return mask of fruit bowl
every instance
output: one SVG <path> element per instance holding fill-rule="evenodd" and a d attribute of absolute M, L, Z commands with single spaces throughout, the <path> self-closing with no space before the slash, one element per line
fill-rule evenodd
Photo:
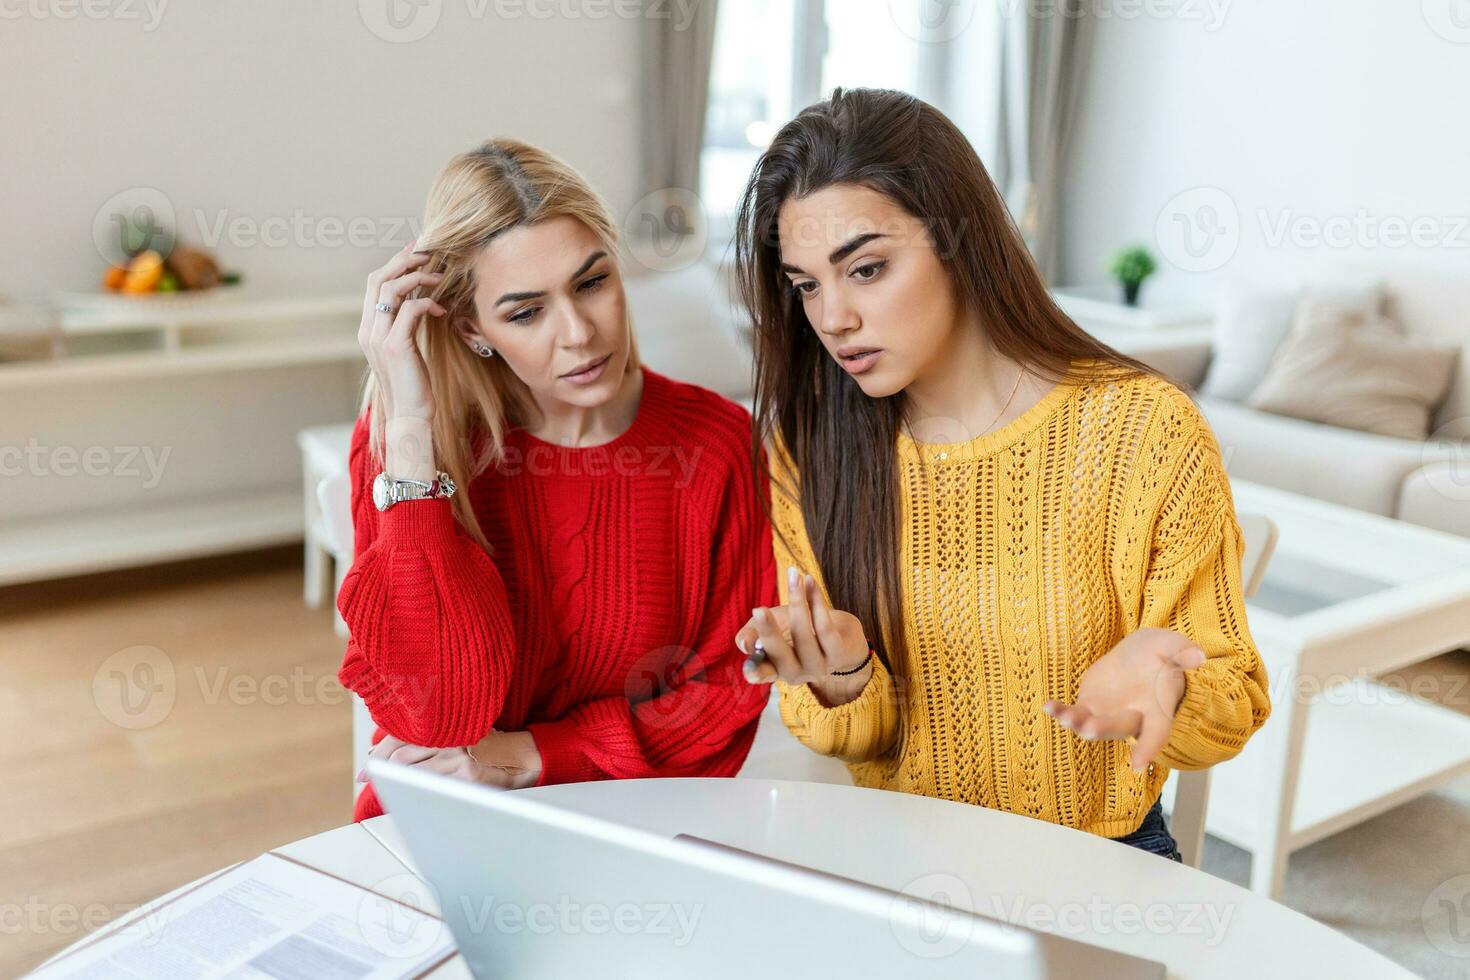
<path fill-rule="evenodd" d="M 113 291 L 59 291 L 52 294 L 54 304 L 64 309 L 76 311 L 166 311 L 197 308 L 238 299 L 245 290 L 242 284 L 222 284 L 211 288 L 172 292 L 129 293 Z"/>
<path fill-rule="evenodd" d="M 107 293 L 123 295 L 127 308 L 136 308 L 134 300 L 138 297 L 149 297 L 168 301 L 152 308 L 173 309 L 180 305 L 174 301 L 174 297 L 189 294 L 197 295 L 213 293 L 221 286 L 237 285 L 241 280 L 239 273 L 223 272 L 212 255 L 201 249 L 175 243 L 166 253 L 150 248 L 144 248 L 134 253 L 123 263 L 110 265 L 103 274 L 101 284 Z M 182 305 L 194 305 L 192 300 Z"/>

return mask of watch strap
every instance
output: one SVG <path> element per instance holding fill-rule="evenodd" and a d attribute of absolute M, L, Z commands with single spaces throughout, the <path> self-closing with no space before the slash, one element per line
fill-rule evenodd
<path fill-rule="evenodd" d="M 392 478 L 383 473 L 379 477 L 383 484 L 383 502 L 380 509 L 384 511 L 398 503 L 424 499 L 446 499 L 452 497 L 458 487 L 446 472 L 440 471 L 432 481 L 425 481 Z"/>

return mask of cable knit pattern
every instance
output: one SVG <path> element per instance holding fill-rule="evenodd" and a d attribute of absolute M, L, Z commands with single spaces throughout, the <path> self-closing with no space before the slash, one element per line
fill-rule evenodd
<path fill-rule="evenodd" d="M 901 683 L 880 666 L 855 702 L 824 708 L 807 686 L 778 683 L 782 719 L 813 750 L 845 760 L 859 785 L 910 792 L 1011 811 L 1109 837 L 1132 833 L 1160 794 L 1170 768 L 1200 769 L 1233 757 L 1270 714 L 1267 676 L 1248 629 L 1241 586 L 1243 542 L 1217 440 L 1196 405 L 1178 387 L 1150 376 L 1112 382 L 1060 384 L 1014 421 L 969 443 L 921 446 L 902 435 L 897 446 L 902 504 L 901 561 L 910 660 Z M 1086 741 L 1059 726 L 1040 709 L 1048 698 L 1074 702 L 1084 670 L 1126 635 L 1145 626 L 1173 629 L 1191 637 L 1207 654 L 1206 664 L 1186 674 L 1186 688 L 1169 740 L 1149 771 L 1135 775 L 1130 766 L 1131 741 Z M 772 492 L 778 565 L 795 564 L 819 577 L 797 502 L 778 489 Z M 788 457 L 777 451 L 772 466 L 778 484 L 794 486 Z"/>
<path fill-rule="evenodd" d="M 745 683 L 733 638 L 754 606 L 773 603 L 776 594 L 769 528 L 749 458 L 750 418 L 745 410 L 711 392 L 646 371 L 641 401 L 633 426 L 607 445 L 577 449 L 554 446 L 517 429 L 507 435 L 505 462 L 464 487 L 492 548 L 489 555 L 458 527 L 448 500 L 407 501 L 379 514 L 369 491 L 382 464 L 369 454 L 366 415 L 358 421 L 349 451 L 356 554 L 337 601 L 351 634 L 339 679 L 363 698 L 380 730 L 415 745 L 473 745 L 491 729 L 531 731 L 543 760 L 542 783 L 659 776 L 734 776 L 747 754 L 768 690 Z M 383 812 L 370 787 L 358 797 L 358 820 Z"/>

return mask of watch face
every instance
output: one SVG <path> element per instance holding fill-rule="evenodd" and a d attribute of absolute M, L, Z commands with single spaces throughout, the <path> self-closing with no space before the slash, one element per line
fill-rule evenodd
<path fill-rule="evenodd" d="M 389 505 L 385 475 L 381 473 L 375 479 L 372 486 L 372 495 L 374 503 L 378 510 L 382 511 L 386 510 Z"/>

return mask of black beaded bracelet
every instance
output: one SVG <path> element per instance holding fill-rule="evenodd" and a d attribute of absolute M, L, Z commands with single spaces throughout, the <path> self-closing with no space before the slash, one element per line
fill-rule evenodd
<path fill-rule="evenodd" d="M 855 674 L 866 668 L 874 655 L 874 651 L 870 646 L 868 650 L 868 655 L 863 662 L 851 669 L 842 671 L 829 671 L 829 675 L 834 676 L 847 676 Z"/>

